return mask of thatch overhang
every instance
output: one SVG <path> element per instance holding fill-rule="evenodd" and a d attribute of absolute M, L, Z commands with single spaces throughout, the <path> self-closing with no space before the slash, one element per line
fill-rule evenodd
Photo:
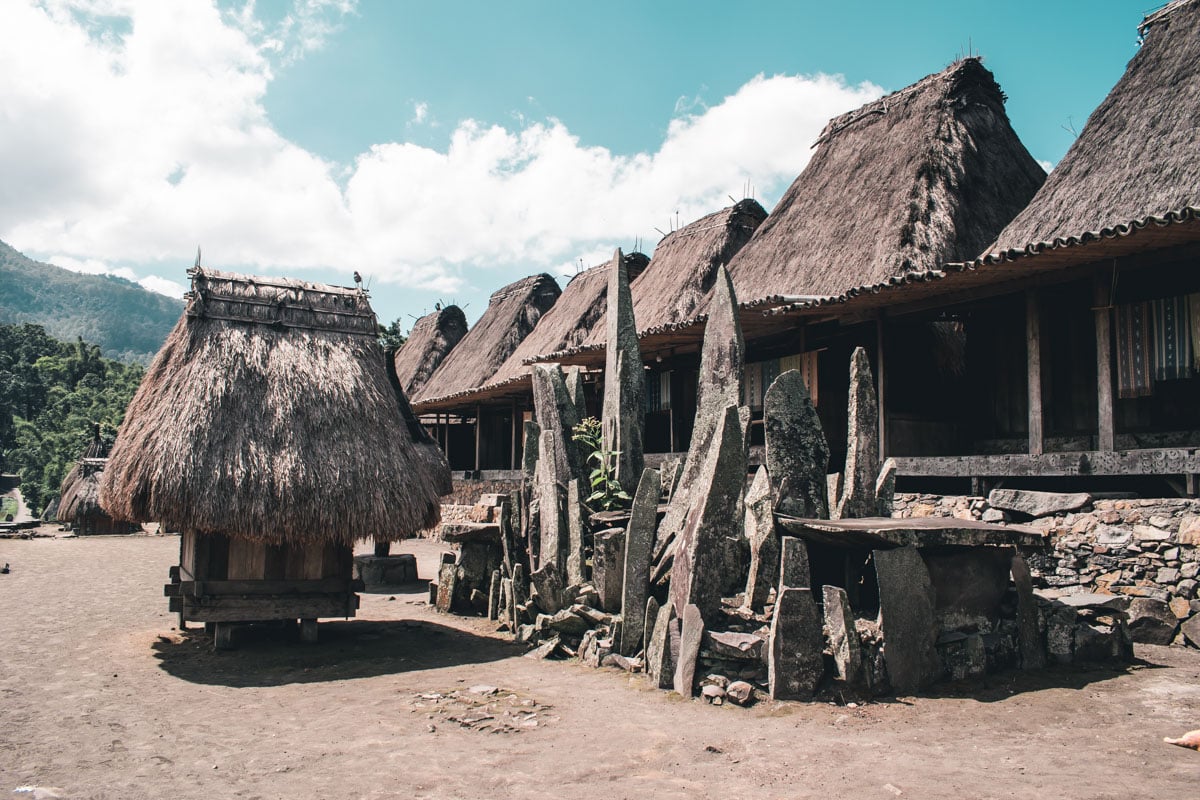
<path fill-rule="evenodd" d="M 107 458 L 83 458 L 72 470 L 64 480 L 57 512 L 57 518 L 65 522 L 72 522 L 80 518 L 106 516 L 99 502 L 99 489 L 101 477 Z"/>
<path fill-rule="evenodd" d="M 412 328 L 405 342 L 396 352 L 394 360 L 396 375 L 407 397 L 413 397 L 425 384 L 440 364 L 467 333 L 468 327 L 463 311 L 457 305 L 448 305 L 418 319 Z"/>
<path fill-rule="evenodd" d="M 1003 229 L 988 248 L 979 250 L 995 260 L 1061 248 L 1064 244 L 1097 237 L 1104 232 L 1188 213 L 1200 204 L 1200 0 L 1185 0 L 1170 4 L 1145 19 L 1139 29 L 1143 43 L 1112 90 L 1091 115 L 1080 134 L 1028 206 Z"/>
<path fill-rule="evenodd" d="M 635 320 L 644 355 L 654 355 L 657 341 L 678 331 L 702 328 L 718 267 L 729 263 L 767 217 L 767 211 L 754 199 L 744 199 L 735 204 L 700 218 L 666 235 L 655 248 L 653 257 L 642 273 L 630 282 Z M 600 323 L 584 341 L 537 354 L 525 361 L 557 361 L 603 366 L 605 347 L 605 328 Z"/>
<path fill-rule="evenodd" d="M 348 544 L 360 539 L 401 539 L 436 524 L 440 516 L 439 496 L 451 488 L 444 456 L 414 418 L 377 341 L 377 324 L 364 291 L 284 279 L 260 278 L 196 268 L 183 315 L 148 370 L 129 407 L 100 482 L 100 504 L 116 520 L 160 521 L 166 529 L 224 534 L 231 537 L 275 543 L 337 542 Z"/>
<path fill-rule="evenodd" d="M 492 294 L 486 311 L 442 363 L 412 400 L 413 410 L 419 414 L 429 413 L 453 397 L 459 397 L 480 387 L 489 380 L 539 324 L 544 315 L 556 304 L 562 292 L 554 278 L 547 274 L 539 274 L 514 282 Z"/>
<path fill-rule="evenodd" d="M 578 346 L 599 336 L 603 338 L 607 307 L 607 292 L 610 261 L 581 272 L 571 278 L 558 300 L 508 358 L 483 385 L 422 404 L 421 410 L 430 412 L 455 408 L 476 403 L 492 403 L 519 398 L 528 398 L 531 390 L 531 363 L 543 355 Z M 624 255 L 625 266 L 632 281 L 646 270 L 649 260 L 643 253 L 632 252 Z"/>

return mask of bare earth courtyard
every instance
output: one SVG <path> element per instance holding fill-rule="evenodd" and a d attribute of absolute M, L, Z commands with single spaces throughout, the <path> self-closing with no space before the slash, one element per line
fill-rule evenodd
<path fill-rule="evenodd" d="M 0 541 L 0 563 L 11 563 L 11 574 L 0 575 L 0 796 L 83 798 L 698 798 L 825 798 L 1196 797 L 1200 755 L 1161 742 L 1200 726 L 1200 652 L 1178 648 L 1138 647 L 1139 662 L 1129 671 L 1051 669 L 1035 674 L 1006 673 L 982 683 L 950 686 L 935 694 L 855 707 L 761 701 L 754 708 L 712 707 L 649 689 L 643 676 L 528 659 L 483 621 L 440 615 L 427 608 L 422 583 L 392 595 L 364 594 L 358 620 L 321 623 L 320 643 L 306 647 L 285 629 L 246 630 L 234 652 L 213 652 L 201 631 L 179 634 L 161 591 L 169 568 L 178 558 L 177 537 L 135 536 Z M 411 541 L 400 548 L 418 553 L 422 578 L 431 575 L 439 546 Z"/>

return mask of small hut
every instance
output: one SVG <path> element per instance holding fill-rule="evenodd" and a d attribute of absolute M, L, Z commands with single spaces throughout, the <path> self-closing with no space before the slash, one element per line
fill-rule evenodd
<path fill-rule="evenodd" d="M 486 311 L 413 397 L 413 408 L 427 420 L 432 414 L 437 436 L 448 455 L 450 465 L 457 470 L 479 470 L 485 435 L 497 437 L 497 454 L 501 448 L 507 453 L 511 445 L 510 430 L 514 422 L 506 412 L 483 419 L 483 411 L 478 405 L 451 401 L 471 392 L 489 380 L 531 333 L 558 300 L 562 292 L 555 279 L 546 273 L 522 279 L 506 286 L 492 294 Z M 509 455 L 499 457 L 506 469 L 512 459 Z"/>
<path fill-rule="evenodd" d="M 358 601 L 352 576 L 352 545 L 357 540 L 393 541 L 435 525 L 440 517 L 439 496 L 449 491 L 449 475 L 443 456 L 414 417 L 376 339 L 377 323 L 364 291 L 285 279 L 261 278 L 195 268 L 184 313 L 154 360 L 128 409 L 100 484 L 100 504 L 118 519 L 160 521 L 166 528 L 181 531 L 181 559 L 166 590 L 182 620 L 215 623 L 218 647 L 230 644 L 230 623 L 299 618 L 304 639 L 315 639 L 318 617 L 354 617 Z"/>
<path fill-rule="evenodd" d="M 106 466 L 108 449 L 100 436 L 98 424 L 92 423 L 92 438 L 80 458 L 63 480 L 58 499 L 54 502 L 53 517 L 79 535 L 125 534 L 138 529 L 137 525 L 113 520 L 99 504 L 99 486 L 101 474 Z"/>
<path fill-rule="evenodd" d="M 406 396 L 412 397 L 422 388 L 437 368 L 466 334 L 468 329 L 465 315 L 457 305 L 448 305 L 422 317 L 414 324 L 404 345 L 396 352 L 394 361 L 397 377 Z"/>

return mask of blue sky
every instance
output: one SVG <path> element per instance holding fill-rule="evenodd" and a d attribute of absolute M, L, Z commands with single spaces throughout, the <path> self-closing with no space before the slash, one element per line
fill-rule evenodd
<path fill-rule="evenodd" d="M 499 286 L 533 272 L 568 274 L 640 239 L 648 252 L 677 214 L 682 223 L 716 209 L 749 185 L 768 210 L 807 161 L 811 142 L 829 117 L 919 79 L 967 53 L 981 54 L 1006 92 L 1013 126 L 1036 159 L 1055 164 L 1136 51 L 1136 25 L 1154 6 L 1131 2 L 692 2 L 385 2 L 381 0 L 260 0 L 256 3 L 197 0 L 2 0 L 0 24 L 10 45 L 0 55 L 0 171 L 0 238 L 29 254 L 78 270 L 115 272 L 163 292 L 177 292 L 199 243 L 210 266 L 345 284 L 356 268 L 369 278 L 379 318 L 411 320 L 439 300 L 458 301 L 474 320 Z"/>

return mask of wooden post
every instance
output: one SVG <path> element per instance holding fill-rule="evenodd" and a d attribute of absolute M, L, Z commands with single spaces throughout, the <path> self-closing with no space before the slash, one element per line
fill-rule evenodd
<path fill-rule="evenodd" d="M 1094 305 L 1097 369 L 1098 429 L 1097 449 L 1103 451 L 1112 451 L 1114 447 L 1113 398 L 1111 364 L 1111 306 L 1110 285 L 1103 274 L 1098 272 L 1094 279 Z"/>
<path fill-rule="evenodd" d="M 887 458 L 886 417 L 885 392 L 884 326 L 883 317 L 879 316 L 876 320 L 876 332 L 877 336 L 876 365 L 879 455 L 880 462 Z"/>
<path fill-rule="evenodd" d="M 477 404 L 476 411 L 475 434 L 475 464 L 474 468 L 477 473 L 481 468 L 481 459 L 482 437 L 481 431 L 482 425 L 482 406 Z"/>
<path fill-rule="evenodd" d="M 520 462 L 518 450 L 521 445 L 521 435 L 523 427 L 518 403 L 515 398 L 512 402 L 512 429 L 511 462 L 510 469 L 516 471 Z"/>
<path fill-rule="evenodd" d="M 303 643 L 316 643 L 318 640 L 318 620 L 310 618 L 300 619 L 300 638 Z"/>
<path fill-rule="evenodd" d="M 1026 334 L 1027 356 L 1028 406 L 1028 454 L 1039 455 L 1043 453 L 1043 424 L 1041 360 L 1040 311 L 1039 297 L 1035 288 L 1026 291 Z"/>

